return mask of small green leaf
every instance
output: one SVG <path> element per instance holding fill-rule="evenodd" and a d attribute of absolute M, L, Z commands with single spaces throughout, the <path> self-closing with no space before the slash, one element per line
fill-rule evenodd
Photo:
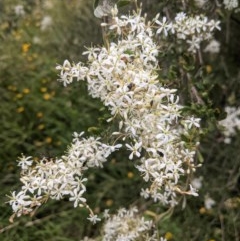
<path fill-rule="evenodd" d="M 204 162 L 204 158 L 200 151 L 197 151 L 197 157 L 199 162 L 202 163 Z"/>
<path fill-rule="evenodd" d="M 94 0 L 93 6 L 94 10 L 96 9 L 99 4 L 99 0 Z"/>
<path fill-rule="evenodd" d="M 119 0 L 117 3 L 117 7 L 120 8 L 125 6 L 131 3 L 131 0 Z"/>
<path fill-rule="evenodd" d="M 90 133 L 94 134 L 95 132 L 95 134 L 100 132 L 100 128 L 96 127 L 89 127 L 87 131 Z"/>

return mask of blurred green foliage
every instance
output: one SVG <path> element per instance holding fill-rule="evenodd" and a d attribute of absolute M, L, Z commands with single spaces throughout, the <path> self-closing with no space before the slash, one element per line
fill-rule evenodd
<path fill-rule="evenodd" d="M 97 100 L 93 100 L 88 97 L 85 84 L 80 85 L 75 84 L 73 88 L 67 89 L 57 82 L 58 74 L 55 69 L 56 63 L 62 63 L 65 58 L 75 60 L 84 59 L 81 54 L 85 45 L 99 43 L 99 33 L 98 22 L 93 16 L 91 2 L 75 1 L 30 1 L 2 0 L 0 4 L 0 95 L 1 102 L 0 109 L 1 114 L 0 119 L 0 159 L 1 181 L 0 211 L 1 215 L 0 229 L 9 225 L 8 219 L 12 212 L 4 202 L 7 200 L 5 195 L 19 186 L 19 169 L 16 164 L 17 157 L 24 153 L 38 158 L 62 155 L 71 141 L 73 131 L 86 131 L 89 127 L 97 124 L 101 106 Z M 0 240 L 42 240 L 50 237 L 49 233 L 52 229 L 51 218 L 48 225 L 40 232 L 34 225 L 27 228 L 21 223 L 9 233 L 4 233 L 4 237 Z M 42 214 L 54 213 L 59 204 L 51 204 Z M 53 231 L 53 237 L 62 225 L 70 225 L 72 218 L 62 224 Z M 64 236 L 64 229 L 62 233 L 58 233 L 59 239 Z"/>
<path fill-rule="evenodd" d="M 86 3 L 78 3 L 78 1 L 22 1 L 25 13 L 22 15 L 17 15 L 14 11 L 17 5 L 17 1 L 1 1 L 1 7 L 2 11 L 1 18 L 1 35 L 0 58 L 1 64 L 0 68 L 1 98 L 1 123 L 2 123 L 0 140 L 1 144 L 1 158 L 8 162 L 15 159 L 19 155 L 19 151 L 33 155 L 38 155 L 42 152 L 53 151 L 55 155 L 64 150 L 71 139 L 71 133 L 74 131 L 86 130 L 89 125 L 93 125 L 96 122 L 99 111 L 99 106 L 97 102 L 89 101 L 84 85 L 80 87 L 75 85 L 71 90 L 65 89 L 56 81 L 57 77 L 57 73 L 54 68 L 58 62 L 68 58 L 75 60 L 82 59 L 81 53 L 86 43 L 96 40 L 98 33 L 95 29 L 97 29 L 97 24 L 91 15 L 90 5 Z"/>
<path fill-rule="evenodd" d="M 66 89 L 57 82 L 56 64 L 68 59 L 76 62 L 84 59 L 81 54 L 85 46 L 102 43 L 99 22 L 93 17 L 92 1 L 66 0 L 38 0 L 33 1 L 1 0 L 0 5 L 0 123 L 0 166 L 1 174 L 0 185 L 1 189 L 0 204 L 0 228 L 5 230 L 0 236 L 0 240 L 6 241 L 19 240 L 48 240 L 55 241 L 80 240 L 85 236 L 96 236 L 99 229 L 86 221 L 87 213 L 83 210 L 73 209 L 72 204 L 65 200 L 58 202 L 50 202 L 38 211 L 33 218 L 23 217 L 11 225 L 8 220 L 12 210 L 4 203 L 7 199 L 5 195 L 19 186 L 19 170 L 14 160 L 22 153 L 36 157 L 61 155 L 71 140 L 71 135 L 75 131 L 97 132 L 99 127 L 103 127 L 104 120 L 98 118 L 103 115 L 101 103 L 87 96 L 87 90 L 84 83 L 75 83 Z M 159 226 L 160 231 L 168 240 L 207 241 L 217 241 L 240 240 L 240 153 L 239 149 L 240 135 L 233 138 L 231 144 L 224 144 L 222 135 L 218 129 L 218 120 L 225 118 L 224 107 L 228 105 L 240 106 L 240 74 L 239 70 L 240 36 L 239 28 L 240 16 L 214 7 L 214 3 L 210 1 L 204 9 L 206 15 L 210 17 L 218 16 L 222 23 L 222 31 L 216 34 L 216 39 L 221 42 L 221 52 L 217 55 L 210 55 L 203 53 L 202 62 L 197 62 L 195 58 L 180 50 L 176 52 L 170 44 L 168 53 L 164 53 L 158 58 L 167 65 L 162 67 L 161 78 L 167 83 L 179 88 L 182 100 L 187 106 L 185 111 L 191 111 L 202 118 L 203 132 L 198 158 L 203 161 L 203 165 L 197 172 L 197 176 L 203 176 L 203 185 L 199 192 L 199 198 L 189 198 L 185 210 L 179 207 L 160 221 Z M 137 195 L 144 184 L 134 167 L 134 163 L 129 163 L 121 152 L 111 159 L 102 170 L 89 173 L 88 199 L 97 212 L 107 208 L 116 209 L 122 206 L 126 207 L 135 201 L 141 205 L 145 205 Z M 159 11 L 162 15 L 182 11 L 180 3 L 169 1 L 148 0 L 143 2 L 144 11 L 153 16 Z M 208 195 L 216 202 L 211 210 L 205 210 L 204 199 Z M 194 10 L 197 15 L 202 9 L 194 8 L 194 1 L 189 1 L 193 3 L 185 8 L 186 12 Z M 157 212 L 167 211 L 162 207 L 152 204 L 152 211 Z M 16 6 L 23 6 L 23 12 L 17 11 Z M 187 72 L 192 77 L 187 79 Z"/>

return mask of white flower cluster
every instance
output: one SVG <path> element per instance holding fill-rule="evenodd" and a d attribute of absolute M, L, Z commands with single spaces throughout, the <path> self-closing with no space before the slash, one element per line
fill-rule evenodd
<path fill-rule="evenodd" d="M 208 52 L 214 54 L 219 53 L 220 51 L 220 42 L 216 41 L 218 40 L 212 39 L 209 44 L 205 47 L 204 52 Z"/>
<path fill-rule="evenodd" d="M 103 215 L 105 219 L 105 221 L 101 229 L 101 236 L 94 239 L 88 237 L 84 237 L 83 241 L 95 241 L 99 240 L 106 241 L 133 241 L 137 240 L 142 241 L 166 241 L 166 239 L 162 237 L 159 238 L 159 236 L 152 220 L 147 220 L 142 216 L 141 216 L 137 207 L 133 207 L 128 210 L 124 208 L 119 209 L 115 215 L 110 215 L 109 210 L 105 210 Z"/>
<path fill-rule="evenodd" d="M 123 16 L 120 18 L 114 16 L 109 29 L 116 37 L 115 42 L 111 42 L 108 47 L 91 48 L 83 54 L 88 54 L 88 66 L 85 66 L 81 63 L 71 65 L 69 61 L 66 60 L 63 65 L 56 67 L 61 71 L 60 76 L 60 80 L 65 86 L 74 80 L 87 80 L 89 94 L 95 98 L 100 98 L 104 105 L 108 107 L 112 115 L 109 121 L 115 119 L 119 121 L 119 130 L 113 134 L 116 138 L 126 142 L 127 149 L 131 151 L 129 158 L 131 160 L 134 156 L 138 158 L 138 163 L 137 168 L 141 173 L 145 181 L 151 183 L 151 187 L 141 191 L 142 195 L 146 198 L 150 197 L 165 204 L 169 204 L 173 206 L 177 203 L 176 198 L 176 193 L 197 195 L 195 189 L 190 186 L 190 190 L 188 192 L 185 187 L 181 187 L 179 183 L 181 176 L 187 175 L 195 170 L 194 160 L 196 145 L 194 141 L 188 144 L 181 140 L 183 135 L 187 138 L 200 127 L 199 122 L 201 120 L 192 116 L 182 118 L 181 107 L 178 103 L 180 98 L 175 94 L 176 90 L 162 86 L 158 79 L 158 73 L 159 69 L 157 57 L 159 52 L 159 46 L 154 40 L 155 34 L 153 24 L 157 20 L 155 19 L 151 22 L 146 22 L 146 16 L 142 17 L 139 12 L 129 16 Z"/>
<path fill-rule="evenodd" d="M 235 135 L 237 130 L 240 131 L 240 108 L 232 107 L 227 106 L 226 108 L 225 106 L 225 110 L 227 114 L 227 117 L 219 122 L 220 125 L 223 126 L 223 133 L 225 137 L 224 142 L 227 144 L 231 143 L 231 137 Z"/>
<path fill-rule="evenodd" d="M 43 32 L 44 31 L 48 29 L 52 26 L 53 22 L 53 20 L 51 16 L 44 16 L 40 24 L 40 28 Z"/>
<path fill-rule="evenodd" d="M 202 187 L 202 185 L 203 177 L 201 176 L 197 178 L 195 178 L 191 181 L 191 185 L 198 190 Z"/>
<path fill-rule="evenodd" d="M 120 146 L 110 146 L 100 142 L 99 138 L 88 137 L 87 139 L 82 137 L 83 133 L 80 134 L 74 133 L 74 139 L 67 153 L 59 159 L 50 159 L 44 158 L 38 161 L 33 161 L 32 157 L 28 157 L 22 156 L 18 163 L 22 170 L 21 177 L 20 179 L 23 184 L 21 191 L 17 193 L 13 192 L 9 202 L 12 207 L 14 213 L 13 217 L 31 213 L 43 203 L 50 199 L 60 200 L 65 196 L 69 196 L 69 201 L 74 201 L 74 207 L 83 205 L 86 206 L 86 199 L 82 196 L 86 190 L 84 183 L 88 180 L 83 177 L 84 171 L 91 167 L 102 167 L 102 163 L 106 161 L 106 158 Z M 90 218 L 95 217 L 91 213 Z"/>
<path fill-rule="evenodd" d="M 25 14 L 24 6 L 22 5 L 16 5 L 14 8 L 15 14 L 18 16 L 24 16 Z"/>
<path fill-rule="evenodd" d="M 136 207 L 134 207 L 128 210 L 121 208 L 116 215 L 110 216 L 106 211 L 106 219 L 105 223 L 103 227 L 103 236 L 102 241 L 133 241 L 137 240 L 150 241 L 167 241 L 163 238 L 159 239 L 157 236 L 157 232 L 153 232 L 154 228 L 154 223 L 150 220 L 146 220 L 140 216 Z"/>
<path fill-rule="evenodd" d="M 232 10 L 238 7 L 239 3 L 238 4 L 238 0 L 224 0 L 223 3 L 225 7 L 225 9 L 230 10 Z"/>
<path fill-rule="evenodd" d="M 207 210 L 211 210 L 212 208 L 216 203 L 217 202 L 213 199 L 207 194 L 206 196 L 205 194 L 204 201 L 204 205 Z"/>
<path fill-rule="evenodd" d="M 202 41 L 211 39 L 213 33 L 216 29 L 220 30 L 220 21 L 210 20 L 205 16 L 201 15 L 198 15 L 194 17 L 188 16 L 184 12 L 180 12 L 175 17 L 174 21 L 168 21 L 166 17 L 163 17 L 161 21 L 157 20 L 155 21 L 158 26 L 157 33 L 163 33 L 167 37 L 169 33 L 176 35 L 177 39 L 183 40 L 187 42 L 189 46 L 188 51 L 195 53 L 199 48 L 200 50 L 200 45 Z"/>

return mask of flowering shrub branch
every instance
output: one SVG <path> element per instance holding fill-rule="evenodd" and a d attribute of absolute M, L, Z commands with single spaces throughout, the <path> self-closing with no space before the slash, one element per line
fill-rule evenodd
<path fill-rule="evenodd" d="M 21 179 L 23 185 L 20 193 L 13 192 L 9 202 L 13 209 L 14 213 L 13 217 L 31 213 L 49 198 L 59 200 L 66 196 L 73 202 L 74 207 L 84 206 L 90 210 L 89 220 L 94 223 L 100 220 L 87 205 L 87 201 L 83 196 L 86 191 L 85 183 L 87 179 L 83 173 L 88 169 L 94 167 L 102 167 L 108 156 L 123 146 L 129 151 L 129 160 L 133 160 L 142 177 L 148 184 L 147 189 L 142 189 L 141 194 L 144 198 L 150 198 L 165 205 L 175 206 L 178 202 L 178 195 L 190 195 L 197 196 L 197 190 L 190 185 L 191 176 L 198 165 L 194 160 L 198 144 L 198 138 L 200 127 L 200 119 L 184 112 L 176 90 L 165 85 L 159 80 L 159 73 L 161 69 L 158 60 L 159 53 L 166 50 L 164 43 L 170 34 L 174 35 L 179 39 L 187 43 L 187 50 L 193 54 L 200 49 L 200 43 L 211 38 L 214 30 L 219 29 L 219 21 L 209 20 L 205 16 L 189 17 L 184 13 L 177 14 L 173 22 L 164 17 L 159 21 L 159 15 L 147 22 L 147 16 L 141 14 L 141 8 L 131 15 L 118 17 L 118 11 L 115 6 L 112 10 L 112 17 L 110 21 L 101 23 L 106 35 L 106 46 L 89 48 L 84 54 L 88 59 L 88 63 L 71 63 L 67 60 L 56 68 L 60 71 L 60 81 L 65 87 L 75 81 L 86 81 L 89 95 L 100 100 L 109 110 L 112 116 L 107 121 L 117 123 L 118 129 L 110 135 L 114 138 L 114 144 L 104 144 L 96 137 L 83 138 L 81 134 L 74 133 L 74 138 L 67 152 L 61 158 L 43 159 L 37 162 L 30 157 L 21 156 L 18 165 L 22 168 Z M 118 217 L 132 219 L 139 222 L 143 233 L 151 228 L 152 224 L 135 218 L 135 211 L 121 211 L 107 223 L 105 227 L 107 231 L 112 221 L 116 225 Z M 105 240 L 121 240 L 113 233 L 114 238 L 104 239 Z M 154 234 L 152 239 L 148 235 L 149 240 L 156 240 Z M 132 237 L 136 237 L 135 232 Z"/>
<path fill-rule="evenodd" d="M 82 195 L 87 191 L 84 183 L 88 180 L 83 175 L 86 170 L 92 167 L 102 167 L 108 156 L 120 147 L 120 145 L 115 146 L 111 146 L 101 143 L 99 138 L 91 137 L 87 139 L 82 137 L 83 133 L 80 134 L 74 133 L 74 139 L 66 154 L 60 158 L 52 158 L 50 159 L 44 158 L 38 161 L 34 161 L 31 157 L 27 157 L 23 156 L 19 159 L 18 164 L 22 170 L 20 179 L 23 184 L 21 191 L 17 193 L 14 191 L 9 202 L 14 212 L 12 219 L 16 216 L 20 216 L 23 214 L 27 214 L 34 213 L 35 209 L 44 203 L 50 198 L 51 199 L 59 200 L 66 196 L 69 196 L 69 201 L 74 202 L 74 207 L 81 206 L 86 206 L 90 211 L 92 217 L 93 215 L 91 209 L 86 204 L 86 200 Z"/>
<path fill-rule="evenodd" d="M 200 126 L 200 119 L 192 116 L 186 116 L 182 111 L 182 107 L 179 103 L 179 98 L 176 94 L 176 89 L 170 89 L 163 86 L 158 79 L 158 73 L 159 69 L 157 57 L 162 44 L 157 41 L 157 34 L 161 32 L 162 27 L 158 28 L 155 24 L 155 21 L 159 26 L 158 15 L 151 22 L 147 22 L 146 16 L 141 16 L 141 10 L 129 16 L 116 17 L 117 10 L 114 9 L 111 24 L 103 23 L 103 27 L 109 27 L 109 31 L 115 35 L 118 40 L 110 43 L 109 48 L 104 46 L 101 48 L 91 48 L 83 54 L 88 54 L 88 67 L 81 63 L 71 65 L 67 59 L 62 66 L 56 67 L 61 71 L 60 80 L 65 86 L 71 83 L 74 79 L 78 80 L 87 80 L 89 94 L 94 98 L 100 98 L 104 105 L 108 107 L 112 116 L 109 120 L 117 119 L 119 123 L 119 130 L 113 133 L 117 139 L 121 138 L 126 144 L 127 149 L 131 151 L 128 159 L 132 160 L 134 156 L 139 158 L 137 167 L 146 182 L 151 182 L 150 188 L 141 191 L 141 195 L 146 198 L 151 197 L 155 200 L 173 206 L 177 204 L 176 193 L 197 195 L 196 191 L 191 187 L 188 191 L 185 186 L 179 186 L 180 177 L 190 174 L 195 171 L 194 157 L 197 146 L 196 142 L 189 143 L 182 141 L 182 136 L 189 138 Z M 218 22 L 210 21 L 211 25 L 205 20 L 206 26 L 214 26 L 218 26 Z M 206 34 L 210 32 L 214 27 L 209 28 L 205 27 Z M 182 22 L 186 15 L 182 14 Z M 170 25 L 177 29 L 176 25 Z M 198 22 L 202 22 L 201 17 Z"/>

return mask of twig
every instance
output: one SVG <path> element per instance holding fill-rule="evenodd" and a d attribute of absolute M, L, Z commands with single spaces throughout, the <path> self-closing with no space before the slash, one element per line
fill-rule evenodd
<path fill-rule="evenodd" d="M 229 13 L 226 19 L 226 44 L 228 45 L 230 41 L 230 13 Z"/>
<path fill-rule="evenodd" d="M 198 104 L 204 105 L 205 104 L 201 97 L 200 96 L 197 90 L 194 85 L 191 85 L 191 92 L 196 99 Z"/>
<path fill-rule="evenodd" d="M 37 225 L 42 223 L 47 220 L 55 216 L 56 216 L 56 214 L 52 214 L 52 215 L 47 216 L 40 219 L 37 219 L 33 221 L 29 221 L 22 226 L 26 227 L 30 227 L 35 225 L 36 223 Z M 0 233 L 2 233 L 8 230 L 12 229 L 17 226 L 21 224 L 20 223 L 19 221 L 17 222 L 16 222 L 5 227 L 1 229 L 0 228 Z"/>
<path fill-rule="evenodd" d="M 0 228 L 0 233 L 2 233 L 10 229 L 14 228 L 14 227 L 19 225 L 20 223 L 21 222 L 18 222 L 11 224 L 1 229 Z"/>
<path fill-rule="evenodd" d="M 190 86 L 189 85 L 191 93 L 193 99 L 194 96 L 198 104 L 205 105 L 205 103 L 200 96 L 195 86 L 192 84 L 191 79 L 189 74 L 186 75 Z"/>
<path fill-rule="evenodd" d="M 219 218 L 221 226 L 221 230 L 222 236 L 221 240 L 224 241 L 225 241 L 224 227 L 224 224 L 223 219 L 224 219 L 222 214 L 220 212 L 219 214 Z"/>

